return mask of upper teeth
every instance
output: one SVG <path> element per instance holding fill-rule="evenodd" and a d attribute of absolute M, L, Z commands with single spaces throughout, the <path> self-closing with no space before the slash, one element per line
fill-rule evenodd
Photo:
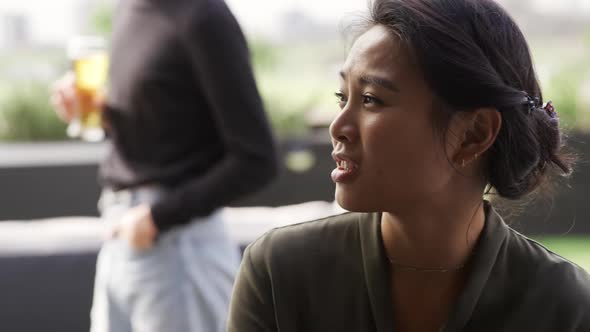
<path fill-rule="evenodd" d="M 339 163 L 339 167 L 346 170 L 348 169 L 348 166 L 347 161 L 340 161 Z"/>

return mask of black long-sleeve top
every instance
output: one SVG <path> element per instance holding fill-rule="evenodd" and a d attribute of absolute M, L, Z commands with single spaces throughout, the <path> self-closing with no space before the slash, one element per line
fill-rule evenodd
<path fill-rule="evenodd" d="M 203 216 L 243 195 L 257 190 L 272 179 L 276 172 L 276 154 L 271 133 L 251 69 L 247 44 L 236 20 L 222 0 L 121 0 L 116 13 L 112 38 L 109 95 L 104 117 L 111 144 L 110 152 L 100 167 L 100 179 L 103 185 L 117 189 L 126 189 L 148 184 L 156 184 L 167 188 L 167 194 L 151 207 L 156 226 L 162 231 L 176 225 L 187 223 L 194 217 Z"/>

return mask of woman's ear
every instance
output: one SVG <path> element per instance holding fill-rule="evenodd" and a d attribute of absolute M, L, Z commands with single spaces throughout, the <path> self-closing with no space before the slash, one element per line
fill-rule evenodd
<path fill-rule="evenodd" d="M 496 108 L 479 108 L 470 112 L 462 112 L 461 116 L 457 117 L 455 125 L 455 133 L 459 136 L 455 138 L 454 151 L 452 157 L 452 161 L 457 165 L 463 167 L 477 159 L 485 153 L 493 144 L 500 130 L 502 121 L 501 113 Z"/>

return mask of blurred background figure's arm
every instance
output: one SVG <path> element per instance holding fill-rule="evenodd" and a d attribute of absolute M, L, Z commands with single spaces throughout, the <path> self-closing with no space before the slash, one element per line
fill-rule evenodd
<path fill-rule="evenodd" d="M 276 147 L 252 71 L 248 49 L 245 38 L 236 20 L 223 1 L 215 1 L 197 5 L 191 14 L 187 24 L 182 31 L 181 38 L 189 52 L 192 65 L 192 70 L 207 104 L 211 109 L 212 126 L 217 130 L 224 150 L 224 157 L 202 174 L 197 174 L 172 190 L 152 207 L 152 213 L 158 229 L 165 230 L 173 226 L 186 223 L 193 217 L 207 215 L 218 209 L 260 189 L 276 177 L 278 167 Z M 199 142 L 195 142 L 195 149 L 199 148 Z"/>

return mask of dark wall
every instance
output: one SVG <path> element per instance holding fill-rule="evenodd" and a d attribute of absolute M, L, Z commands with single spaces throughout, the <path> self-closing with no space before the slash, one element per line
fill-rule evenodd
<path fill-rule="evenodd" d="M 80 332 L 89 330 L 90 320 L 89 314 L 92 300 L 92 293 L 96 259 L 96 252 L 82 252 L 69 254 L 46 256 L 42 255 L 36 256 L 27 255 L 19 256 L 0 256 L 0 320 L 0 330 L 8 332 L 30 332 L 39 331 Z"/>
<path fill-rule="evenodd" d="M 73 165 L 69 166 L 32 166 L 0 168 L 0 220 L 21 219 L 34 219 L 61 216 L 75 215 L 86 216 L 97 215 L 97 198 L 99 194 L 99 188 L 96 181 L 97 173 L 97 165 Z"/>
<path fill-rule="evenodd" d="M 41 166 L 13 165 L 0 167 L 0 220 L 19 219 L 30 219 L 74 215 L 97 215 L 96 203 L 100 190 L 96 181 L 97 167 L 95 161 L 91 163 L 80 163 L 73 165 L 53 165 Z M 290 152 L 308 151 L 314 156 L 315 162 L 307 172 L 296 172 L 289 169 L 283 164 L 279 177 L 264 190 L 235 202 L 232 206 L 278 206 L 316 200 L 333 201 L 334 186 L 329 175 L 334 166 L 330 156 L 331 144 L 321 141 L 293 141 L 283 142 L 280 149 L 284 161 Z M 507 218 L 518 229 L 528 234 L 560 234 L 568 232 L 590 234 L 590 163 L 580 162 L 568 186 L 562 184 L 553 201 L 541 200 L 526 206 L 516 218 Z M 570 143 L 578 153 L 582 161 L 590 156 L 590 135 L 572 135 Z M 505 210 L 504 215 L 508 215 L 516 209 Z"/>
<path fill-rule="evenodd" d="M 283 143 L 280 150 L 280 154 L 282 163 L 278 178 L 271 184 L 259 192 L 244 198 L 231 205 L 236 206 L 278 206 L 319 200 L 326 201 L 330 201 L 334 200 L 334 192 L 335 186 L 330 177 L 330 173 L 334 169 L 335 164 L 331 156 L 332 148 L 331 143 L 319 142 L 292 141 Z M 290 153 L 301 153 L 304 152 L 310 152 L 314 159 L 313 166 L 308 170 L 304 172 L 296 172 L 288 168 L 286 161 Z"/>
<path fill-rule="evenodd" d="M 545 198 L 541 195 L 534 201 L 529 204 L 524 203 L 522 207 L 517 206 L 506 211 L 503 215 L 508 215 L 513 211 L 517 212 L 515 216 L 506 218 L 514 228 L 526 234 L 547 234 L 562 235 L 571 233 L 580 234 L 590 234 L 590 134 L 577 134 L 570 137 L 567 144 L 577 156 L 578 160 L 571 178 L 566 181 L 562 180 L 556 181 L 555 195 L 550 194 Z"/>
<path fill-rule="evenodd" d="M 74 215 L 93 216 L 98 215 L 97 202 L 100 192 L 97 180 L 97 158 L 94 162 L 69 165 L 64 161 L 62 165 L 29 165 L 24 162 L 20 165 L 12 165 L 2 167 L 0 162 L 0 220 L 21 219 L 32 219 Z M 330 154 L 332 150 L 330 144 L 298 141 L 291 141 L 282 143 L 280 151 L 282 161 L 286 160 L 289 152 L 308 152 L 314 157 L 315 161 L 310 169 L 304 172 L 296 172 L 288 169 L 283 162 L 278 178 L 263 190 L 233 203 L 232 206 L 278 206 L 316 200 L 333 201 L 334 187 L 329 175 L 334 166 Z M 67 150 L 68 146 L 60 147 Z"/>

